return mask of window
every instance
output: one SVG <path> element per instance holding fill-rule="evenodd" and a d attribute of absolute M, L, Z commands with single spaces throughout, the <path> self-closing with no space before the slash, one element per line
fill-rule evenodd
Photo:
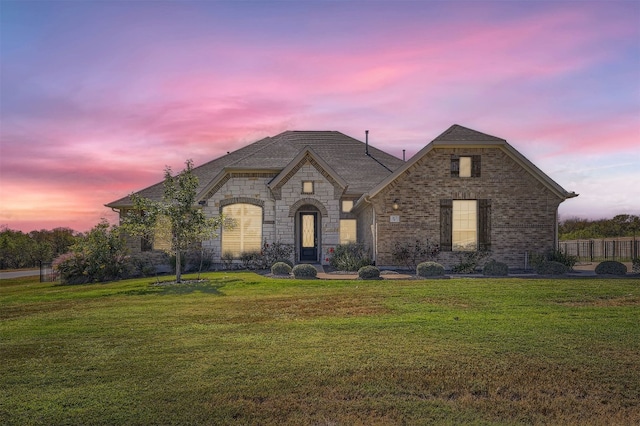
<path fill-rule="evenodd" d="M 355 219 L 344 219 L 340 221 L 340 231 L 339 229 L 340 244 L 346 244 L 356 242 L 357 223 Z"/>
<path fill-rule="evenodd" d="M 342 212 L 347 213 L 349 213 L 353 207 L 354 202 L 352 201 L 354 200 L 343 200 L 342 203 Z"/>
<path fill-rule="evenodd" d="M 452 251 L 475 251 L 477 248 L 477 202 L 474 200 L 453 200 L 452 225 Z"/>
<path fill-rule="evenodd" d="M 486 199 L 474 200 L 458 200 L 444 199 L 440 201 L 440 246 L 442 251 L 485 251 L 491 249 L 491 200 Z"/>
<path fill-rule="evenodd" d="M 450 168 L 451 172 L 451 177 L 459 177 L 463 178 L 474 177 L 480 177 L 481 165 L 481 158 L 479 155 L 467 156 L 463 156 L 451 155 L 451 164 Z"/>
<path fill-rule="evenodd" d="M 256 205 L 239 203 L 222 207 L 222 213 L 225 217 L 225 226 L 222 232 L 222 254 L 231 253 L 237 258 L 242 253 L 261 249 L 262 239 L 262 208 Z"/>
<path fill-rule="evenodd" d="M 302 184 L 302 193 L 305 194 L 313 194 L 314 192 L 314 185 L 313 181 L 303 181 Z"/>

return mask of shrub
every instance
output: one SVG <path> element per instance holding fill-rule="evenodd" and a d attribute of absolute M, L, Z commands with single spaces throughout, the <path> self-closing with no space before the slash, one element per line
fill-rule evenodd
<path fill-rule="evenodd" d="M 214 253 L 213 250 L 202 248 L 194 248 L 187 251 L 183 256 L 185 259 L 186 267 L 182 271 L 189 272 L 197 272 L 208 271 L 211 267 L 213 262 L 212 261 Z"/>
<path fill-rule="evenodd" d="M 452 271 L 456 273 L 468 274 L 476 272 L 476 268 L 477 270 L 491 254 L 489 251 L 474 251 L 470 252 L 460 252 L 456 253 L 458 257 L 458 263 L 452 267 Z"/>
<path fill-rule="evenodd" d="M 166 273 L 172 271 L 172 268 L 175 268 L 175 262 L 170 262 L 170 257 L 165 251 L 146 251 L 131 255 L 128 260 L 127 277 L 140 277 L 153 276 L 158 273 Z"/>
<path fill-rule="evenodd" d="M 308 264 L 299 264 L 293 267 L 292 272 L 295 278 L 314 278 L 317 276 L 317 272 L 316 268 L 312 265 Z"/>
<path fill-rule="evenodd" d="M 56 271 L 60 274 L 61 282 L 67 284 L 75 284 L 111 281 L 126 277 L 128 257 L 126 253 L 126 241 L 121 237 L 119 227 L 111 226 L 106 221 L 102 221 L 91 230 L 83 239 L 71 247 L 71 252 L 58 257 L 53 263 Z"/>
<path fill-rule="evenodd" d="M 417 265 L 416 271 L 418 276 L 423 277 L 444 276 L 445 271 L 443 266 L 437 262 L 427 261 L 428 262 L 423 262 Z"/>
<path fill-rule="evenodd" d="M 358 271 L 361 267 L 366 266 L 371 264 L 371 259 L 368 251 L 363 244 L 355 243 L 349 243 L 336 246 L 335 249 L 330 248 L 328 252 L 330 265 L 336 269 L 342 271 Z"/>
<path fill-rule="evenodd" d="M 492 276 L 508 276 L 508 265 L 504 263 L 493 260 L 488 261 L 483 268 L 483 275 Z"/>
<path fill-rule="evenodd" d="M 221 260 L 225 269 L 227 270 L 231 269 L 233 263 L 234 257 L 233 253 L 231 251 L 227 251 L 225 252 L 224 252 L 221 258 Z"/>
<path fill-rule="evenodd" d="M 366 266 L 364 266 L 358 270 L 358 275 L 360 279 L 367 280 L 380 279 L 380 271 L 377 267 L 370 265 Z"/>
<path fill-rule="evenodd" d="M 290 275 L 291 271 L 292 271 L 292 267 L 286 263 L 282 262 L 277 262 L 272 265 L 271 270 L 272 274 L 275 275 L 286 275 L 286 276 Z"/>
<path fill-rule="evenodd" d="M 632 261 L 632 271 L 635 273 L 640 273 L 640 258 L 634 258 Z"/>
<path fill-rule="evenodd" d="M 406 267 L 409 269 L 416 269 L 418 264 L 422 262 L 435 259 L 439 255 L 440 251 L 439 245 L 433 243 L 427 239 L 424 243 L 417 239 L 414 243 L 402 242 L 396 242 L 392 251 L 393 260 L 398 264 Z"/>
<path fill-rule="evenodd" d="M 258 269 L 261 265 L 261 253 L 256 250 L 252 251 L 242 252 L 240 255 L 240 259 L 245 269 Z"/>
<path fill-rule="evenodd" d="M 595 273 L 599 275 L 626 275 L 627 271 L 627 266 L 617 261 L 604 261 L 597 265 L 595 269 Z"/>
<path fill-rule="evenodd" d="M 270 244 L 265 239 L 261 253 L 261 260 L 262 266 L 265 270 L 277 262 L 284 262 L 293 268 L 293 263 L 291 259 L 294 248 L 293 245 L 282 243 L 278 241 Z"/>
<path fill-rule="evenodd" d="M 566 254 L 559 250 L 550 250 L 543 254 L 531 254 L 530 259 L 530 263 L 536 270 L 542 263 L 550 261 L 557 262 L 562 264 L 566 266 L 568 271 L 571 271 L 577 262 L 578 258 L 572 255 Z"/>
<path fill-rule="evenodd" d="M 569 269 L 565 264 L 555 261 L 543 261 L 536 266 L 536 273 L 542 275 L 563 275 L 567 273 Z"/>

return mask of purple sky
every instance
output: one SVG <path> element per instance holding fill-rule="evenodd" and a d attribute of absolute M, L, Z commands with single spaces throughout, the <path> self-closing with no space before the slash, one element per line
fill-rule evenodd
<path fill-rule="evenodd" d="M 504 138 L 566 189 L 581 195 L 560 205 L 561 217 L 603 218 L 623 213 L 640 215 L 640 1 L 450 1 L 308 1 L 304 2 L 128 1 L 0 1 L 1 131 L 0 166 L 0 224 L 25 231 L 62 226 L 85 232 L 105 217 L 115 223 L 116 215 L 102 205 L 161 180 L 166 164 L 179 172 L 190 157 L 198 165 L 264 137 L 286 130 L 337 130 L 362 140 L 368 128 L 371 144 L 401 157 L 404 148 L 408 158 L 454 123 Z"/>

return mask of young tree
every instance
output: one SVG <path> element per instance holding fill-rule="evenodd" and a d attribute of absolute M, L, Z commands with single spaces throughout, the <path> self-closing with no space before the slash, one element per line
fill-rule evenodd
<path fill-rule="evenodd" d="M 217 229 L 222 225 L 222 218 L 207 218 L 201 208 L 196 202 L 196 191 L 198 184 L 198 179 L 193 172 L 193 160 L 187 160 L 185 169 L 174 176 L 170 167 L 165 168 L 163 197 L 161 201 L 156 201 L 134 194 L 130 196 L 133 203 L 133 208 L 125 217 L 123 221 L 123 228 L 131 235 L 140 236 L 152 242 L 157 238 L 166 237 L 170 242 L 170 252 L 174 254 L 176 259 L 176 282 L 181 283 L 181 253 L 194 244 L 199 243 L 206 239 L 215 237 Z"/>

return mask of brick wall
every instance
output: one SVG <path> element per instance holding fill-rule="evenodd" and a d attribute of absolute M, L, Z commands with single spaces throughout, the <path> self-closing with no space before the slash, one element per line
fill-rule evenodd
<path fill-rule="evenodd" d="M 524 252 L 541 252 L 554 248 L 557 207 L 562 200 L 546 187 L 502 150 L 498 148 L 435 148 L 430 151 L 401 176 L 376 195 L 372 200 L 376 215 L 378 238 L 378 265 L 385 266 L 393 265 L 391 252 L 396 241 L 413 242 L 417 239 L 440 243 L 440 199 L 491 199 L 491 244 L 492 258 L 506 263 L 512 268 L 522 268 L 524 264 Z M 450 163 L 452 154 L 463 156 L 481 155 L 481 176 L 470 178 L 451 177 Z M 438 260 L 449 268 L 458 261 L 458 254 L 444 251 Z M 392 206 L 395 199 L 399 200 L 399 210 L 393 211 Z M 391 215 L 399 216 L 399 223 L 390 223 Z"/>

